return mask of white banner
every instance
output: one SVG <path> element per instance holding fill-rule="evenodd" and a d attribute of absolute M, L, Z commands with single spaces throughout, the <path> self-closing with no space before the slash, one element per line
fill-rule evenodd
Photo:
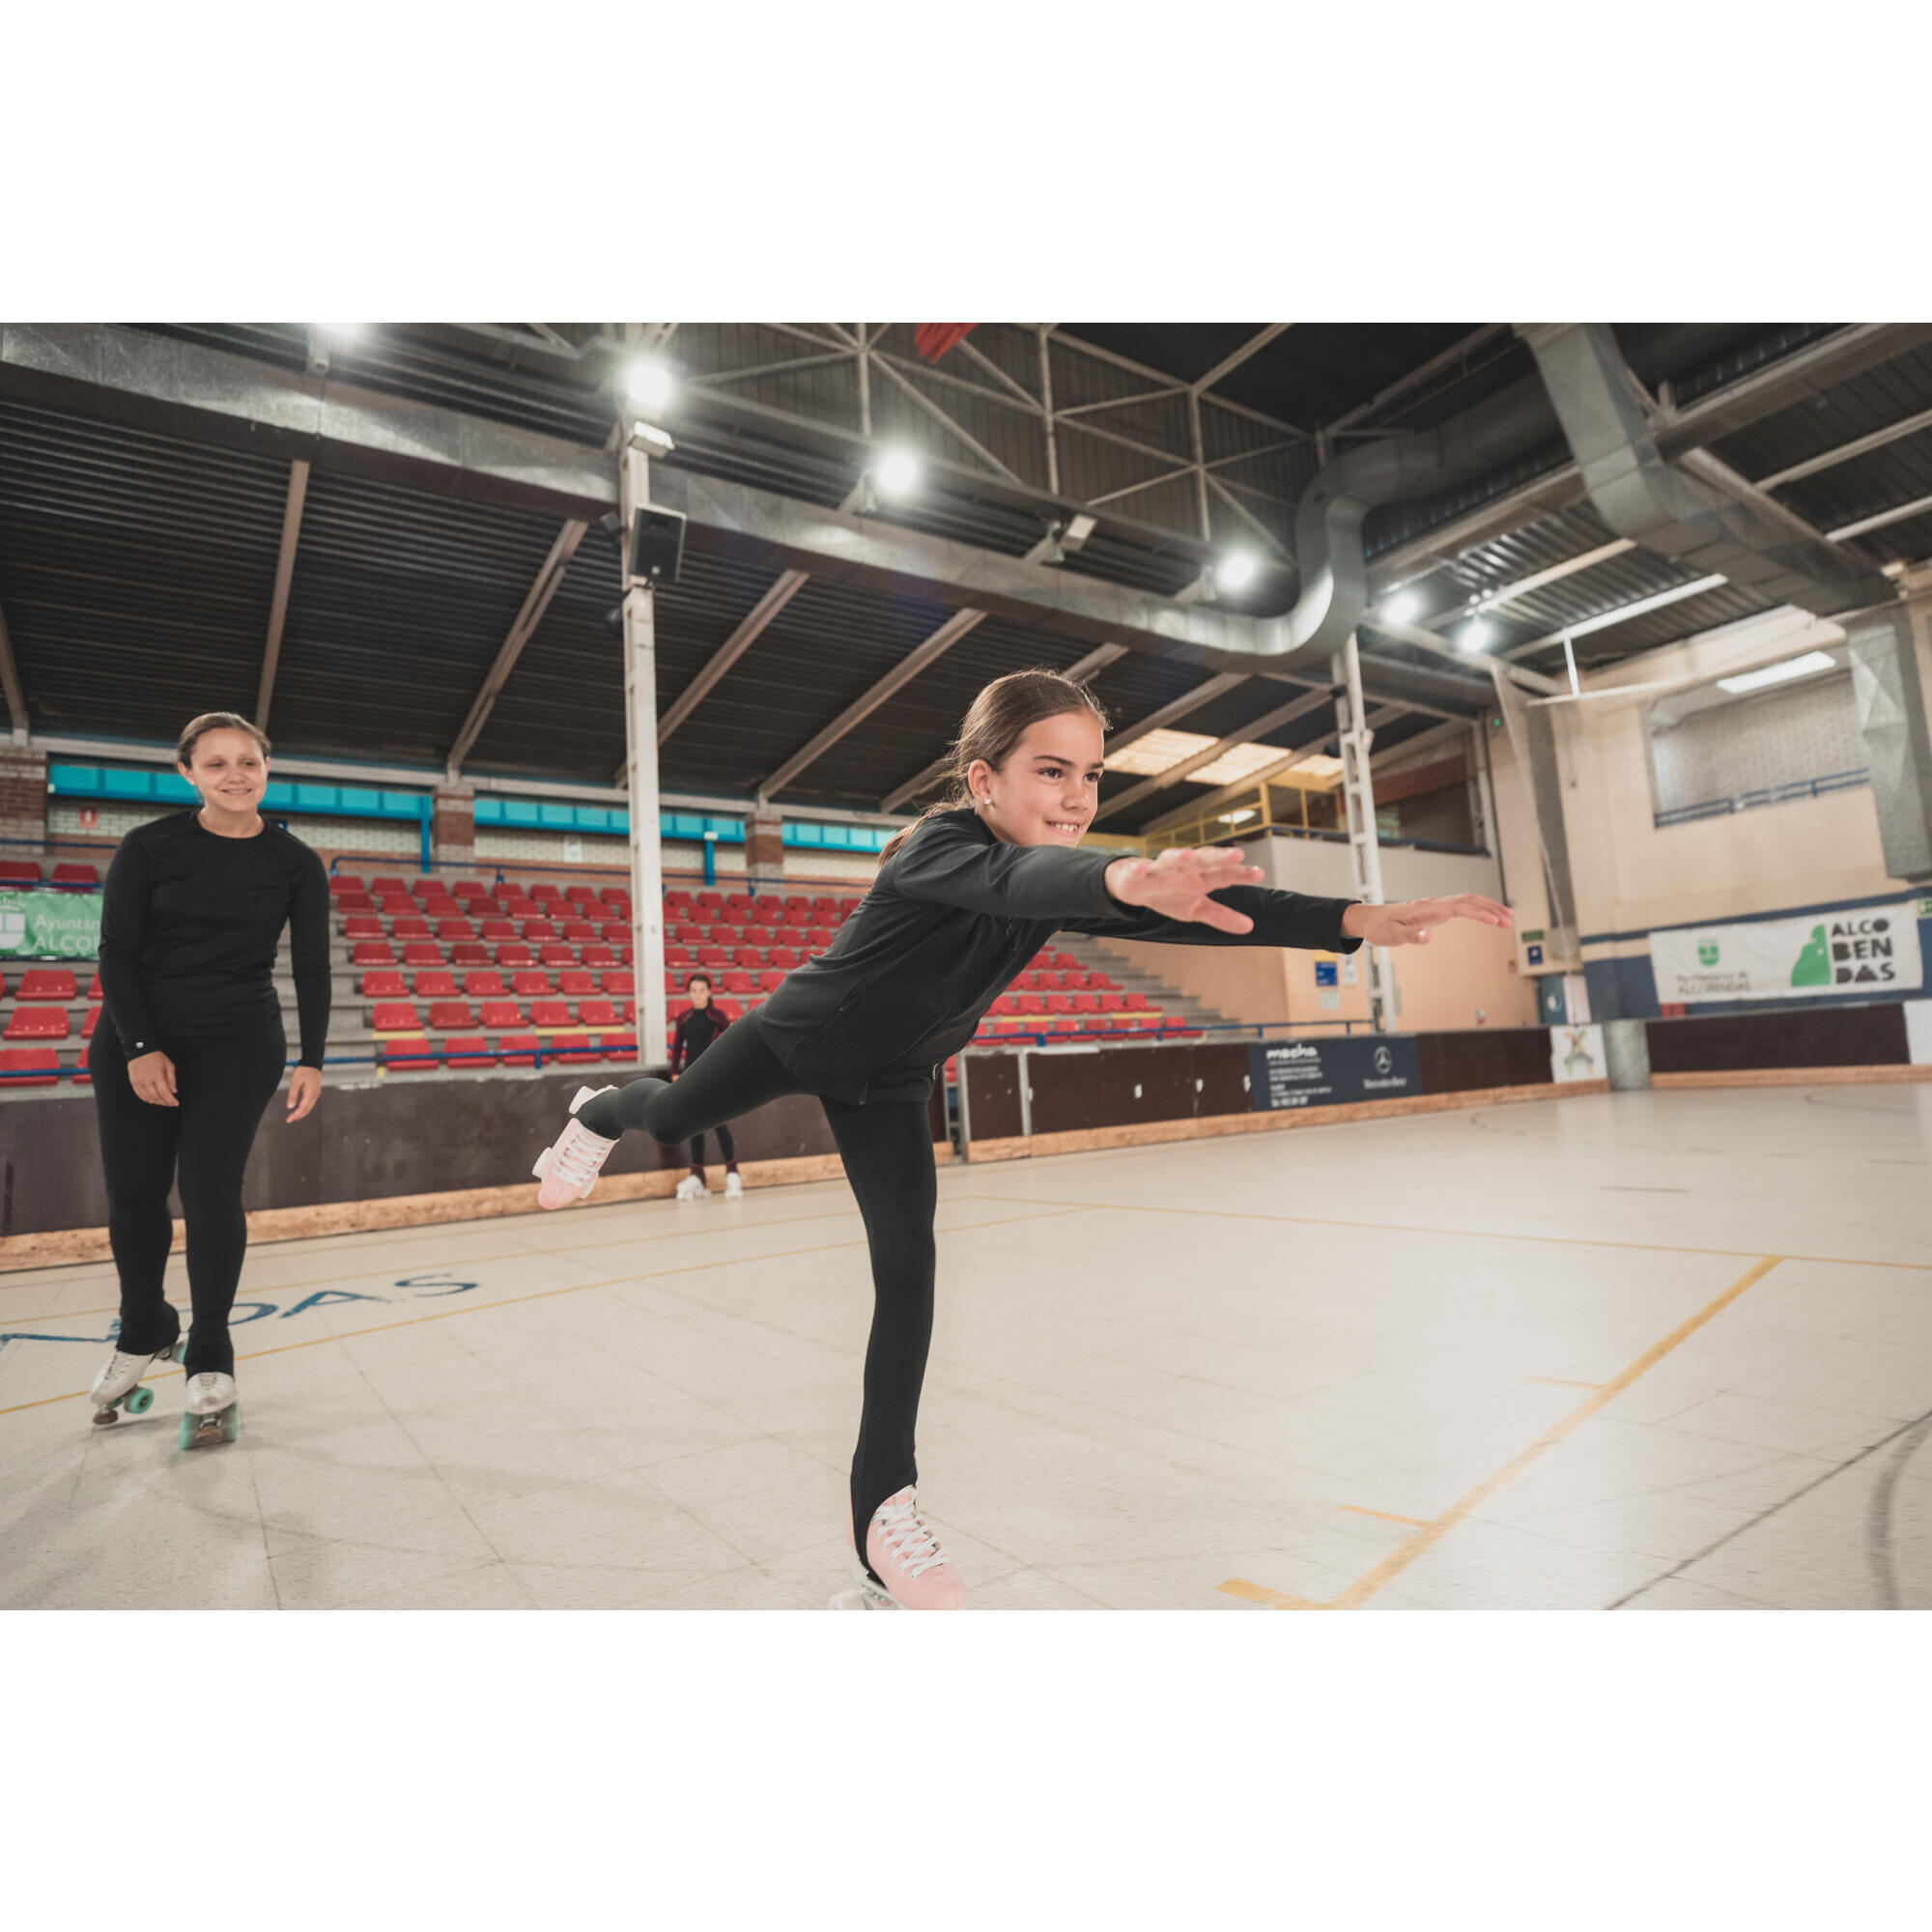
<path fill-rule="evenodd" d="M 1607 1065 L 1601 1025 L 1572 1024 L 1550 1028 L 1552 1077 L 1558 1083 L 1604 1080 L 1607 1078 Z"/>
<path fill-rule="evenodd" d="M 1784 920 L 1654 931 L 1649 937 L 1659 1001 L 1663 1004 L 1813 997 L 1834 994 L 1894 995 L 1918 991 L 1923 980 L 1915 906 L 1904 902 Z"/>

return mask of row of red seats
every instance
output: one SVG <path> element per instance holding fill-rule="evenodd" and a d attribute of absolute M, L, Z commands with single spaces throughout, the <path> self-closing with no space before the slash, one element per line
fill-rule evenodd
<path fill-rule="evenodd" d="M 614 945 L 629 943 L 633 930 L 628 922 L 531 919 L 517 923 L 505 918 L 487 918 L 474 922 L 462 916 L 432 921 L 418 917 L 399 917 L 387 922 L 374 914 L 351 914 L 343 920 L 342 934 L 346 941 L 422 938 L 544 941 L 561 939 L 577 944 L 598 939 Z"/>
<path fill-rule="evenodd" d="M 15 989 L 16 998 L 23 1001 L 75 1000 L 78 996 L 76 977 L 72 971 L 66 969 L 35 968 L 24 972 Z M 89 999 L 98 1000 L 102 997 L 99 971 L 94 974 L 87 995 Z M 0 979 L 0 997 L 4 997 L 6 989 L 4 979 Z"/>
<path fill-rule="evenodd" d="M 17 1005 L 9 1018 L 2 1037 L 8 1040 L 43 1039 L 66 1039 L 72 1031 L 68 1011 L 64 1007 Z M 84 1039 L 91 1038 L 102 1009 L 99 1006 L 93 1006 L 87 1012 L 80 1036 Z"/>
<path fill-rule="evenodd" d="M 493 1031 L 529 1027 L 540 1031 L 582 1027 L 607 1027 L 635 1022 L 635 1002 L 625 999 L 620 1012 L 616 1002 L 601 999 L 580 1001 L 574 1013 L 569 1003 L 559 1000 L 533 1000 L 526 1016 L 519 1003 L 508 1001 L 480 1002 L 480 1016 L 466 1001 L 432 1002 L 426 1026 L 429 1031 L 449 1032 L 478 1027 Z M 374 1005 L 370 1026 L 379 1034 L 415 1034 L 426 1030 L 413 1003 L 384 1002 Z"/>
<path fill-rule="evenodd" d="M 402 966 L 452 967 L 492 966 L 509 968 L 538 965 L 604 967 L 632 963 L 632 947 L 593 943 L 577 947 L 561 942 L 549 942 L 535 948 L 521 942 L 503 942 L 491 947 L 475 941 L 440 942 L 416 939 L 403 942 L 401 960 L 389 943 L 363 939 L 351 945 L 350 964 L 356 968 Z"/>
<path fill-rule="evenodd" d="M 461 901 L 450 898 L 416 898 L 407 895 L 345 893 L 334 895 L 333 907 L 340 914 L 360 917 L 508 917 L 518 919 L 544 917 L 573 917 L 630 922 L 633 910 L 628 899 L 575 902 L 530 899 L 513 895 L 499 899 L 486 896 Z"/>
<path fill-rule="evenodd" d="M 545 997 L 554 992 L 573 997 L 598 992 L 628 996 L 635 992 L 634 973 L 629 967 L 614 967 L 594 976 L 586 970 L 566 970 L 554 975 L 532 968 L 512 972 L 508 984 L 497 971 L 471 970 L 464 975 L 460 988 L 455 974 L 445 969 L 418 972 L 407 986 L 402 971 L 372 971 L 361 976 L 360 990 L 363 999 L 457 998 Z"/>
<path fill-rule="evenodd" d="M 60 863 L 54 866 L 44 882 L 60 890 L 90 890 L 99 886 L 99 872 L 91 864 Z M 35 886 L 43 883 L 39 862 L 27 860 L 0 860 L 0 887 Z"/>
<path fill-rule="evenodd" d="M 429 877 L 418 877 L 413 887 L 401 877 L 390 875 L 378 876 L 365 883 L 357 874 L 338 873 L 329 880 L 332 894 L 366 892 L 377 895 L 412 896 L 418 898 L 451 898 L 459 901 L 506 895 L 526 897 L 535 900 L 560 900 L 578 903 L 619 900 L 629 903 L 629 890 L 619 885 L 597 889 L 580 881 L 563 889 L 550 881 L 522 886 L 513 882 L 492 885 L 475 880 L 460 880 L 450 887 Z"/>
<path fill-rule="evenodd" d="M 419 1071 L 461 1070 L 496 1065 L 527 1066 L 550 1063 L 585 1064 L 601 1061 L 636 1062 L 636 1036 L 603 1035 L 595 1039 L 580 1032 L 544 1039 L 532 1035 L 502 1037 L 493 1049 L 485 1037 L 450 1037 L 433 1047 L 425 1040 L 383 1042 L 379 1057 L 384 1071 Z"/>
<path fill-rule="evenodd" d="M 706 945 L 733 947 L 740 945 L 759 947 L 780 946 L 821 949 L 832 944 L 838 928 L 828 924 L 762 926 L 722 923 L 710 926 L 687 923 L 667 928 L 666 944 L 694 948 Z"/>

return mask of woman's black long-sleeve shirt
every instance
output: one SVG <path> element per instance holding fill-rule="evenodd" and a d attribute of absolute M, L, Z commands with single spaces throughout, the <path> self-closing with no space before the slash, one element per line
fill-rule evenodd
<path fill-rule="evenodd" d="M 933 814 L 882 865 L 874 884 L 825 952 L 789 975 L 750 1019 L 781 1063 L 815 1092 L 852 1104 L 927 1097 L 937 1065 L 972 1040 L 986 1010 L 1057 930 L 1187 945 L 1288 947 L 1353 953 L 1361 941 L 1343 935 L 1340 922 L 1350 901 L 1257 887 L 1233 887 L 1212 895 L 1218 902 L 1253 919 L 1252 932 L 1236 934 L 1119 903 L 1105 891 L 1105 868 L 1124 852 L 1002 843 L 970 809 Z"/>
<path fill-rule="evenodd" d="M 125 835 L 107 870 L 98 962 L 108 1017 L 128 1059 L 155 1050 L 187 1050 L 241 1027 L 280 1018 L 272 972 L 282 926 L 290 925 L 300 1039 L 300 1065 L 321 1067 L 330 1009 L 328 885 L 321 860 L 304 842 L 271 822 L 253 838 L 232 839 L 206 831 L 193 810 L 152 821 Z"/>

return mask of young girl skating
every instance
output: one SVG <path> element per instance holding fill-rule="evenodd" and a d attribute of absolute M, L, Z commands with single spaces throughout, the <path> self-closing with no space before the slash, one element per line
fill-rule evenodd
<path fill-rule="evenodd" d="M 959 1608 L 966 1587 L 916 1509 L 914 1432 L 932 1322 L 936 1178 L 926 1105 L 940 1067 L 974 1037 L 982 1015 L 1057 930 L 1185 944 L 1253 944 L 1341 952 L 1427 942 L 1433 928 L 1456 918 L 1507 926 L 1509 910 L 1474 894 L 1382 907 L 1264 888 L 1238 849 L 1168 850 L 1153 861 L 1078 847 L 1096 808 L 1104 755 L 1104 713 L 1083 688 L 1049 670 L 1027 670 L 994 680 L 975 699 L 953 751 L 955 796 L 887 845 L 875 882 L 826 952 L 790 974 L 768 1002 L 729 1028 L 674 1085 L 651 1077 L 578 1095 L 573 1118 L 537 1164 L 542 1208 L 560 1208 L 583 1197 L 626 1128 L 672 1145 L 785 1094 L 819 1095 L 867 1231 L 875 1293 L 849 1500 L 858 1581 L 907 1609 Z"/>

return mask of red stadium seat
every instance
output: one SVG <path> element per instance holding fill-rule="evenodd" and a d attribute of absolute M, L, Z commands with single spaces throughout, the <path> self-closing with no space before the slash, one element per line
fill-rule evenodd
<path fill-rule="evenodd" d="M 810 922 L 804 923 L 788 923 L 777 931 L 777 943 L 784 947 L 795 949 L 802 948 L 808 944 L 808 933 Z"/>
<path fill-rule="evenodd" d="M 597 891 L 585 883 L 578 882 L 567 887 L 564 894 L 565 900 L 572 902 L 595 902 L 598 897 Z"/>
<path fill-rule="evenodd" d="M 587 1034 L 574 1032 L 556 1035 L 552 1041 L 552 1049 L 562 1063 L 574 1065 L 593 1062 L 601 1057 Z"/>
<path fill-rule="evenodd" d="M 631 995 L 636 991 L 632 969 L 612 967 L 605 970 L 600 976 L 599 984 L 603 993 L 614 995 Z"/>
<path fill-rule="evenodd" d="M 451 965 L 468 966 L 487 963 L 491 956 L 489 950 L 480 942 L 459 940 L 450 945 L 448 955 Z"/>
<path fill-rule="evenodd" d="M 741 936 L 743 944 L 748 947 L 754 947 L 761 950 L 771 944 L 775 943 L 770 928 L 756 924 L 751 924 L 744 928 Z"/>
<path fill-rule="evenodd" d="M 668 946 L 666 950 L 665 959 L 667 967 L 675 970 L 688 970 L 696 965 L 696 959 L 694 953 L 684 946 Z"/>
<path fill-rule="evenodd" d="M 1071 996 L 1073 1010 L 1079 1014 L 1094 1014 L 1100 1011 L 1098 996 L 1090 992 L 1075 993 Z"/>
<path fill-rule="evenodd" d="M 468 919 L 457 917 L 442 917 L 438 920 L 435 936 L 445 941 L 466 940 L 473 936 L 472 926 Z"/>
<path fill-rule="evenodd" d="M 420 917 L 396 917 L 391 921 L 390 929 L 392 936 L 399 939 L 430 939 L 433 935 L 428 921 Z"/>
<path fill-rule="evenodd" d="M 0 1094 L 15 1088 L 57 1084 L 60 1065 L 57 1052 L 49 1048 L 28 1049 L 17 1048 L 0 1050 Z"/>
<path fill-rule="evenodd" d="M 98 1005 L 89 1008 L 81 1033 L 82 1040 L 91 1040 L 104 1009 Z"/>
<path fill-rule="evenodd" d="M 617 921 L 607 921 L 599 926 L 598 935 L 603 941 L 614 946 L 626 943 L 632 937 L 632 928 L 628 923 Z"/>
<path fill-rule="evenodd" d="M 381 1003 L 375 1006 L 372 1016 L 372 1029 L 380 1034 L 416 1034 L 421 1032 L 421 1023 L 412 1003 Z"/>
<path fill-rule="evenodd" d="M 5 1028 L 4 1037 L 7 1040 L 63 1038 L 69 1037 L 71 1027 L 66 1009 L 61 1007 L 36 1007 L 16 1006 Z"/>
<path fill-rule="evenodd" d="M 344 913 L 374 914 L 377 910 L 376 900 L 367 893 L 345 893 L 335 900 L 336 909 Z"/>
<path fill-rule="evenodd" d="M 379 939 L 384 936 L 380 919 L 373 915 L 352 915 L 346 918 L 344 925 L 344 937 L 351 941 L 361 939 Z"/>
<path fill-rule="evenodd" d="M 773 948 L 767 955 L 769 965 L 786 971 L 794 970 L 801 963 L 797 954 L 789 946 Z"/>
<path fill-rule="evenodd" d="M 607 886 L 602 889 L 599 895 L 606 902 L 623 901 L 628 902 L 629 895 L 626 888 L 615 886 Z M 674 901 L 687 904 L 692 902 L 690 894 L 682 892 L 673 892 L 667 895 L 667 904 Z"/>
<path fill-rule="evenodd" d="M 780 969 L 767 967 L 759 969 L 753 977 L 760 991 L 768 993 L 776 990 L 786 975 Z"/>
<path fill-rule="evenodd" d="M 592 999 L 581 1002 L 578 1010 L 578 1024 L 586 1027 L 615 1027 L 618 1023 L 618 1015 L 615 1007 L 608 1000 Z"/>
<path fill-rule="evenodd" d="M 472 970 L 466 973 L 463 982 L 464 997 L 474 999 L 490 997 L 500 998 L 505 996 L 508 990 L 499 973 L 493 970 Z"/>
<path fill-rule="evenodd" d="M 581 950 L 582 963 L 588 967 L 608 966 L 615 963 L 617 955 L 615 950 L 606 944 L 594 943 L 583 946 Z"/>
<path fill-rule="evenodd" d="M 404 880 L 398 877 L 386 875 L 372 879 L 369 889 L 379 895 L 383 894 L 407 895 L 408 888 Z"/>
<path fill-rule="evenodd" d="M 597 938 L 596 929 L 589 922 L 573 920 L 563 923 L 560 938 L 574 945 L 582 945 Z"/>
<path fill-rule="evenodd" d="M 540 882 L 529 885 L 526 890 L 528 897 L 540 901 L 554 901 L 561 897 L 559 888 L 553 882 Z"/>
<path fill-rule="evenodd" d="M 575 1024 L 568 1004 L 560 1000 L 540 1000 L 532 1003 L 530 1010 L 530 1023 L 534 1028 L 545 1031 L 570 1028 Z"/>
<path fill-rule="evenodd" d="M 103 989 L 99 973 L 98 968 L 93 975 L 88 988 L 86 998 L 95 1001 L 100 1001 L 104 996 Z"/>
<path fill-rule="evenodd" d="M 37 968 L 25 972 L 16 989 L 16 998 L 23 1000 L 71 1000 L 76 997 L 75 978 L 71 970 Z"/>
<path fill-rule="evenodd" d="M 756 990 L 750 974 L 742 970 L 731 970 L 724 974 L 723 980 L 723 990 L 734 994 L 746 994 Z"/>
<path fill-rule="evenodd" d="M 480 937 L 487 941 L 497 941 L 517 938 L 516 926 L 507 918 L 496 917 L 483 919 L 480 925 Z"/>
<path fill-rule="evenodd" d="M 542 1040 L 532 1034 L 506 1034 L 497 1040 L 497 1052 L 502 1065 L 532 1066 L 536 1065 L 543 1046 Z"/>
<path fill-rule="evenodd" d="M 635 1062 L 638 1051 L 638 1042 L 634 1034 L 604 1034 L 598 1042 L 604 1058 L 608 1061 Z"/>
<path fill-rule="evenodd" d="M 727 963 L 727 958 L 724 950 L 716 946 L 705 946 L 697 950 L 697 962 L 700 967 L 714 970 L 723 969 Z"/>
<path fill-rule="evenodd" d="M 385 1070 L 418 1071 L 437 1071 L 440 1065 L 426 1039 L 419 1037 L 385 1040 L 380 1046 L 381 1063 Z"/>
<path fill-rule="evenodd" d="M 415 975 L 412 987 L 412 994 L 418 998 L 456 998 L 457 988 L 453 974 L 445 968 L 421 972 Z"/>
<path fill-rule="evenodd" d="M 581 968 L 565 969 L 557 974 L 556 990 L 567 997 L 581 996 L 594 991 L 594 979 L 591 973 Z"/>
<path fill-rule="evenodd" d="M 541 909 L 538 904 L 518 894 L 505 896 L 501 902 L 501 910 L 505 917 L 519 921 L 540 915 Z"/>
<path fill-rule="evenodd" d="M 550 974 L 534 968 L 525 968 L 512 973 L 511 990 L 519 998 L 547 997 L 556 990 Z"/>
<path fill-rule="evenodd" d="M 1125 996 L 1118 991 L 1108 991 L 1098 995 L 1100 1010 L 1106 1014 L 1118 1014 L 1124 1010 Z"/>
<path fill-rule="evenodd" d="M 61 889 L 91 889 L 99 885 L 99 873 L 93 864 L 72 863 L 59 863 L 54 866 L 49 882 Z"/>
<path fill-rule="evenodd" d="M 733 951 L 732 963 L 741 968 L 753 971 L 761 969 L 764 963 L 764 951 L 762 947 L 742 946 Z"/>
<path fill-rule="evenodd" d="M 520 942 L 510 942 L 499 945 L 495 951 L 495 961 L 499 968 L 511 968 L 526 967 L 534 963 L 534 953 L 529 947 Z"/>
<path fill-rule="evenodd" d="M 406 942 L 403 949 L 403 963 L 408 966 L 438 966 L 444 963 L 441 951 L 435 941 L 424 939 L 412 939 Z"/>
<path fill-rule="evenodd" d="M 480 1008 L 480 1024 L 487 1030 L 499 1033 L 524 1027 L 526 1023 L 523 1009 L 517 1003 L 506 1001 L 485 1001 Z"/>
<path fill-rule="evenodd" d="M 366 1000 L 388 999 L 402 999 L 408 996 L 403 973 L 395 970 L 379 970 L 363 973 L 360 982 L 360 994 Z"/>
<path fill-rule="evenodd" d="M 491 895 L 491 888 L 477 880 L 459 880 L 449 888 L 453 895 L 460 900 L 467 900 Z"/>
<path fill-rule="evenodd" d="M 379 941 L 360 941 L 354 945 L 351 952 L 351 964 L 357 967 L 394 965 L 394 952 L 388 944 Z"/>
<path fill-rule="evenodd" d="M 455 1032 L 474 1027 L 478 1023 L 467 1003 L 451 1000 L 432 1003 L 428 1024 L 431 1031 L 445 1033 Z"/>
<path fill-rule="evenodd" d="M 556 927 L 554 922 L 543 918 L 526 920 L 521 925 L 521 936 L 526 942 L 534 943 L 556 939 L 557 934 Z"/>
<path fill-rule="evenodd" d="M 564 943 L 557 941 L 544 944 L 537 949 L 540 962 L 546 965 L 559 966 L 577 963 L 575 949 Z"/>
<path fill-rule="evenodd" d="M 836 937 L 835 929 L 821 924 L 810 928 L 808 933 L 808 943 L 813 952 L 823 952 L 833 944 Z"/>
<path fill-rule="evenodd" d="M 707 889 L 698 893 L 696 896 L 696 903 L 700 906 L 722 907 L 724 903 L 724 895 L 717 891 Z"/>
<path fill-rule="evenodd" d="M 344 892 L 359 892 L 365 890 L 364 883 L 358 875 L 347 873 L 337 873 L 330 878 L 330 890 L 332 895 Z"/>

